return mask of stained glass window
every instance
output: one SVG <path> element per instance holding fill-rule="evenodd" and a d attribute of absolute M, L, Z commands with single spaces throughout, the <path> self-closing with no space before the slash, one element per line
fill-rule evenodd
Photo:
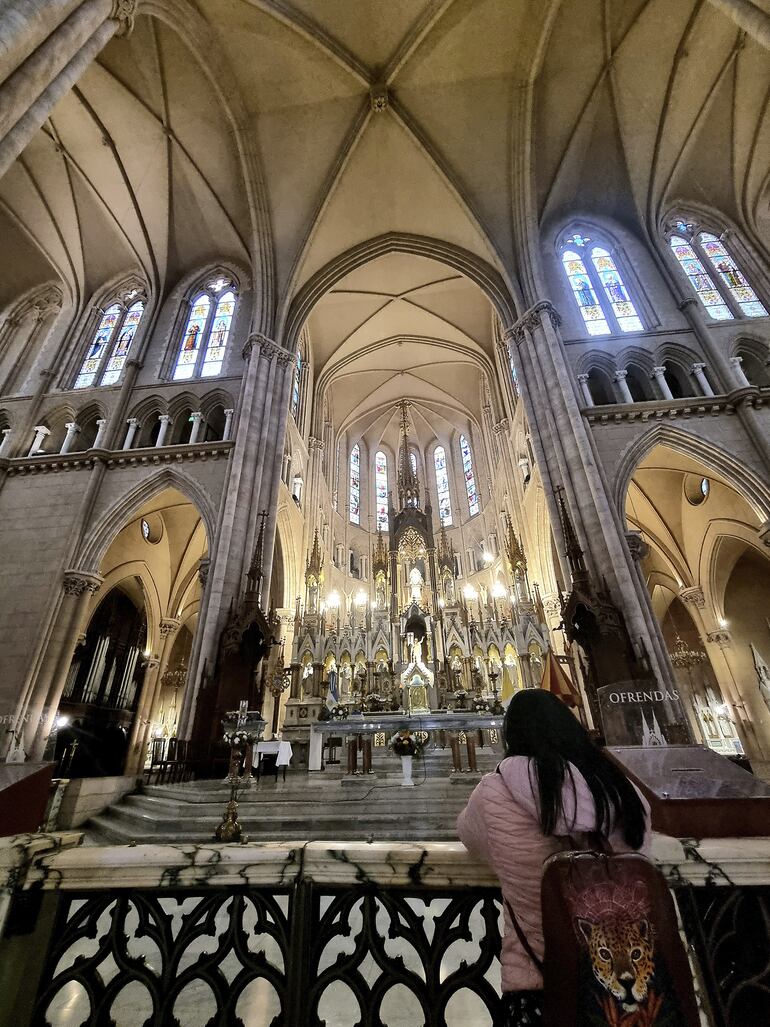
<path fill-rule="evenodd" d="M 698 297 L 711 318 L 715 320 L 731 320 L 733 316 L 728 306 L 714 284 L 694 249 L 686 239 L 680 236 L 675 235 L 670 238 L 670 246 L 676 258 L 690 282 Z"/>
<path fill-rule="evenodd" d="M 596 245 L 591 252 L 591 259 L 606 296 L 611 306 L 620 330 L 624 332 L 636 332 L 644 330 L 635 308 L 628 294 L 619 271 L 613 258 L 607 250 Z"/>
<path fill-rule="evenodd" d="M 353 448 L 350 454 L 349 469 L 349 517 L 351 522 L 355 524 L 360 524 L 360 448 L 357 443 Z"/>
<path fill-rule="evenodd" d="M 183 337 L 173 376 L 174 380 L 186 380 L 193 377 L 210 310 L 211 301 L 207 294 L 203 293 L 193 300 L 190 313 Z"/>
<path fill-rule="evenodd" d="M 295 365 L 292 392 L 291 410 L 292 416 L 296 419 L 299 411 L 300 395 L 300 383 L 302 367 L 301 353 L 297 350 Z"/>
<path fill-rule="evenodd" d="M 215 376 L 219 374 L 221 370 L 235 306 L 235 295 L 231 290 L 221 296 L 217 304 L 201 371 L 201 377 Z"/>
<path fill-rule="evenodd" d="M 192 300 L 188 317 L 173 372 L 173 380 L 188 380 L 194 377 L 213 377 L 221 373 L 237 299 L 237 295 L 231 280 L 221 277 L 213 281 Z"/>
<path fill-rule="evenodd" d="M 611 331 L 603 310 L 598 300 L 584 263 L 579 254 L 573 250 L 567 249 L 562 252 L 562 262 L 576 301 L 589 334 L 594 336 L 610 334 Z"/>
<path fill-rule="evenodd" d="M 144 305 L 143 301 L 137 301 L 127 311 L 120 328 L 117 332 L 117 338 L 101 379 L 100 385 L 110 385 L 117 382 L 123 369 L 144 310 Z"/>
<path fill-rule="evenodd" d="M 121 320 L 122 309 L 119 303 L 115 303 L 106 309 L 102 315 L 91 343 L 82 364 L 74 385 L 76 389 L 90 387 L 94 382 L 111 339 Z"/>
<path fill-rule="evenodd" d="M 766 308 L 759 300 L 721 240 L 712 234 L 703 232 L 697 238 L 712 267 L 716 272 L 723 286 L 727 288 L 744 316 L 749 317 L 763 317 L 768 315 Z"/>
<path fill-rule="evenodd" d="M 441 446 L 437 446 L 434 451 L 434 457 L 440 521 L 444 527 L 451 526 L 452 518 L 445 449 Z"/>
<path fill-rule="evenodd" d="M 410 451 L 410 461 L 414 477 L 417 478 L 417 461 L 416 454 L 412 451 Z"/>
<path fill-rule="evenodd" d="M 470 447 L 464 435 L 460 435 L 460 448 L 469 507 L 469 511 L 471 516 L 478 514 L 480 507 L 476 488 L 472 457 Z"/>
<path fill-rule="evenodd" d="M 388 532 L 388 493 L 387 460 L 386 455 L 381 452 L 377 452 L 375 461 L 376 519 L 377 529 Z"/>

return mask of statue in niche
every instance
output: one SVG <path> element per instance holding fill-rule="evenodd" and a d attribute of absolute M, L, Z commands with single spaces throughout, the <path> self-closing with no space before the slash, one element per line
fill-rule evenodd
<path fill-rule="evenodd" d="M 753 643 L 750 646 L 757 675 L 760 694 L 769 710 L 770 708 L 770 669 Z"/>
<path fill-rule="evenodd" d="M 449 575 L 445 577 L 445 600 L 448 605 L 453 605 L 455 601 L 455 586 L 454 579 Z"/>
<path fill-rule="evenodd" d="M 350 664 L 343 664 L 340 670 L 340 696 L 347 698 L 351 695 L 352 675 L 352 668 Z"/>
<path fill-rule="evenodd" d="M 314 613 L 317 611 L 317 606 L 318 586 L 314 579 L 312 579 L 309 585 L 308 594 L 308 613 Z"/>
<path fill-rule="evenodd" d="M 420 606 L 423 604 L 423 578 L 418 568 L 413 566 L 409 576 L 410 588 L 410 598 L 411 602 Z"/>

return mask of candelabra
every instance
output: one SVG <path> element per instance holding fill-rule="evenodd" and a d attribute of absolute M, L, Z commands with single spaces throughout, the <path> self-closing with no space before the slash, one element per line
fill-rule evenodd
<path fill-rule="evenodd" d="M 238 791 L 241 786 L 251 780 L 251 763 L 253 748 L 261 738 L 265 725 L 259 711 L 248 711 L 247 702 L 243 701 L 238 712 L 228 713 L 222 721 L 224 741 L 231 746 L 231 757 L 226 782 L 230 787 L 230 797 L 226 805 L 222 820 L 215 832 L 215 840 L 225 842 L 241 842 L 242 829 L 238 819 Z M 242 776 L 239 767 L 245 752 L 246 765 Z"/>
<path fill-rule="evenodd" d="M 699 650 L 689 648 L 681 637 L 677 632 L 675 644 L 669 654 L 672 665 L 677 668 L 689 670 L 693 667 L 701 664 L 707 660 L 707 653 L 701 649 Z"/>
<path fill-rule="evenodd" d="M 273 698 L 273 711 L 271 729 L 272 734 L 275 735 L 278 730 L 278 720 L 280 712 L 280 696 L 290 688 L 291 684 L 291 668 L 280 667 L 269 681 L 267 686 L 269 691 Z"/>

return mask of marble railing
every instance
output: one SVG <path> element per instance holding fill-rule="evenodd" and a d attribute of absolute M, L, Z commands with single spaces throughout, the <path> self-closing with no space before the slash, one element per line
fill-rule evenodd
<path fill-rule="evenodd" d="M 238 845 L 197 844 L 85 847 L 76 832 L 0 840 L 0 1023 L 97 1023 L 110 1017 L 117 1023 L 168 1022 L 196 1009 L 196 1023 L 216 1014 L 222 1022 L 311 1024 L 335 1014 L 328 1022 L 374 1024 L 400 1016 L 403 1024 L 491 1024 L 499 995 L 499 894 L 494 876 L 458 843 L 250 843 Z M 677 899 L 701 993 L 704 1026 L 759 1027 L 763 1000 L 770 1012 L 770 839 L 679 840 L 657 834 L 652 850 Z M 6 979 L 23 957 L 25 974 Z"/>

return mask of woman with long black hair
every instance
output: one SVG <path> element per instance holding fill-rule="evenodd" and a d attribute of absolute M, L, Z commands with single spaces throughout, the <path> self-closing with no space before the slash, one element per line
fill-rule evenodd
<path fill-rule="evenodd" d="M 486 775 L 475 788 L 458 820 L 458 835 L 470 852 L 490 864 L 499 878 L 506 905 L 511 908 L 532 952 L 542 961 L 543 945 L 540 892 L 543 864 L 552 854 L 569 849 L 596 848 L 597 836 L 606 852 L 649 851 L 649 808 L 642 795 L 592 739 L 568 708 L 551 693 L 535 689 L 517 692 L 508 706 L 503 727 L 506 756 L 494 773 Z M 501 957 L 506 1027 L 526 1027 L 542 1023 L 542 976 L 515 932 L 507 907 Z"/>

